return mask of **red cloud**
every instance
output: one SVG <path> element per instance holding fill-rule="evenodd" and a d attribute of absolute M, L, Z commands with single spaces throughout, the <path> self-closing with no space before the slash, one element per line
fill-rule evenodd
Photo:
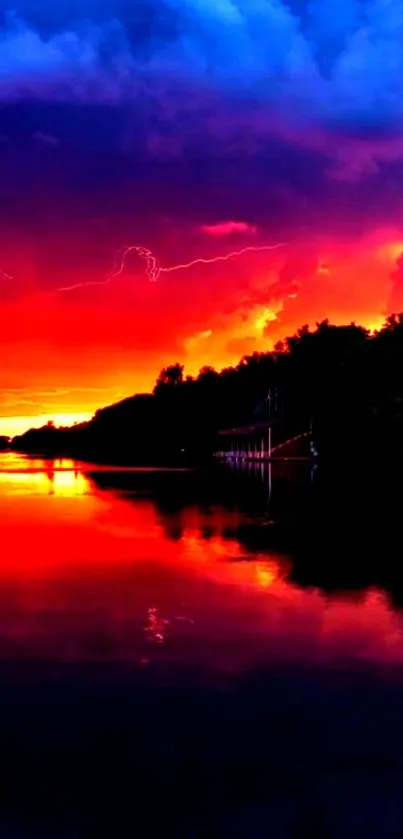
<path fill-rule="evenodd" d="M 214 236 L 227 236 L 238 233 L 247 234 L 254 234 L 258 231 L 256 227 L 245 222 L 227 221 L 211 225 L 204 225 L 200 228 L 203 233 Z"/>

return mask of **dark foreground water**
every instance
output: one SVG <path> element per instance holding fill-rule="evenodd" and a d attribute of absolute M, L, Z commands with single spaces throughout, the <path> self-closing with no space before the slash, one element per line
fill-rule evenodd
<path fill-rule="evenodd" d="M 65 461 L 45 462 L 6 454 L 0 462 L 0 837 L 80 837 L 171 836 L 193 839 L 242 839 L 315 837 L 403 837 L 403 583 L 399 470 L 395 466 L 384 472 L 346 468 L 330 475 L 294 465 L 215 473 L 102 470 Z"/>

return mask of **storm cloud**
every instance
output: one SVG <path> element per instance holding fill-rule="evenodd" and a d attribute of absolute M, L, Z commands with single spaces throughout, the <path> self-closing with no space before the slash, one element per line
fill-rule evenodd
<path fill-rule="evenodd" d="M 86 3 L 85 16 L 79 3 L 58 3 L 52 12 L 44 2 L 20 2 L 3 15 L 0 39 L 0 95 L 3 101 L 31 96 L 58 101 L 122 103 L 148 98 L 165 113 L 165 117 L 191 114 L 201 107 L 205 118 L 219 119 L 216 109 L 223 101 L 245 110 L 248 124 L 259 133 L 292 124 L 309 133 L 315 128 L 357 135 L 371 141 L 394 135 L 403 121 L 403 102 L 400 92 L 403 63 L 401 44 L 403 29 L 403 9 L 399 0 L 314 0 L 309 3 L 288 4 L 279 0 L 150 0 L 146 3 L 98 2 Z M 175 97 L 185 90 L 198 93 L 196 101 L 190 95 L 176 101 Z"/>
<path fill-rule="evenodd" d="M 403 176 L 403 101 L 401 97 L 403 14 L 401 0 L 93 0 L 58 0 L 16 0 L 0 12 L 0 268 L 13 279 L 1 282 L 2 301 L 15 314 L 8 345 L 14 347 L 14 333 L 49 347 L 65 341 L 76 353 L 75 332 L 105 350 L 104 367 L 113 382 L 118 364 L 112 361 L 111 341 L 123 346 L 123 321 L 132 354 L 118 356 L 131 388 L 132 366 L 142 370 L 144 352 L 151 359 L 154 343 L 160 347 L 149 367 L 187 355 L 213 364 L 236 361 L 235 348 L 261 348 L 300 325 L 327 316 L 375 323 L 388 309 L 393 263 L 377 263 L 378 241 L 403 243 L 401 184 Z M 170 266 L 274 242 L 285 242 L 284 254 L 248 253 L 245 257 L 163 275 L 151 291 L 141 259 L 129 257 L 125 276 L 103 287 L 119 250 L 134 243 L 150 249 L 162 266 Z M 62 300 L 55 290 L 69 286 L 78 290 Z"/>

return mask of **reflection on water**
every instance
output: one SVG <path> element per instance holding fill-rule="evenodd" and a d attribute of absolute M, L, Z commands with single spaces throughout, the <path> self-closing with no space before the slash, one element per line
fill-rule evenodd
<path fill-rule="evenodd" d="M 51 494 L 70 496 L 82 495 L 90 491 L 90 484 L 85 475 L 79 470 L 71 459 L 60 459 L 48 461 L 32 458 L 28 459 L 21 455 L 13 453 L 7 453 L 0 456 L 0 495 L 4 490 L 8 493 L 36 494 L 53 495 Z"/>
<path fill-rule="evenodd" d="M 231 674 L 270 661 L 325 663 L 353 661 L 397 664 L 403 661 L 403 617 L 391 604 L 387 585 L 379 585 L 369 557 L 358 557 L 358 576 L 367 574 L 368 583 L 348 586 L 350 592 L 333 590 L 329 580 L 352 566 L 340 550 L 324 514 L 320 518 L 326 533 L 314 545 L 309 522 L 318 512 L 309 493 L 311 475 L 293 476 L 291 483 L 281 466 L 275 475 L 256 474 L 247 476 L 248 485 L 234 486 L 233 475 L 224 487 L 193 474 L 101 471 L 66 460 L 46 461 L 6 453 L 0 459 L 0 653 L 2 660 L 41 658 L 68 661 L 111 661 L 143 666 L 174 663 L 198 665 Z"/>

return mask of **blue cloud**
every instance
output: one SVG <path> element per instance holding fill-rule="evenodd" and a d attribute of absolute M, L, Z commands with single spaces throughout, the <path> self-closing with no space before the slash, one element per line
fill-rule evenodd
<path fill-rule="evenodd" d="M 137 14 L 129 13 L 127 3 L 103 2 L 88 5 L 86 21 L 76 18 L 80 7 L 74 5 L 70 21 L 67 4 L 59 8 L 58 18 L 53 15 L 53 32 L 46 31 L 45 20 L 53 13 L 42 10 L 38 15 L 38 4 L 21 3 L 17 11 L 4 17 L 0 43 L 0 74 L 3 96 L 37 90 L 38 94 L 58 97 L 76 94 L 90 98 L 96 87 L 94 76 L 103 86 L 103 96 L 114 99 L 118 93 L 125 98 L 138 91 L 139 74 L 151 79 L 158 70 L 171 76 L 207 83 L 228 94 L 250 93 L 269 105 L 285 101 L 292 102 L 311 119 L 328 118 L 333 112 L 341 118 L 352 119 L 354 115 L 386 113 L 400 116 L 402 107 L 399 90 L 403 61 L 401 38 L 403 31 L 403 10 L 400 0 L 313 0 L 296 14 L 281 0 L 168 0 L 136 6 Z M 35 6 L 37 23 L 32 19 Z"/>
<path fill-rule="evenodd" d="M 307 147 L 321 134 L 372 143 L 363 153 L 365 167 L 360 164 L 361 151 L 354 150 L 354 171 L 377 172 L 378 156 L 396 159 L 401 151 L 383 147 L 379 140 L 399 137 L 403 121 L 403 99 L 400 92 L 403 69 L 403 8 L 401 0 L 277 0 L 151 0 L 135 3 L 124 0 L 93 0 L 86 4 L 85 20 L 79 0 L 61 0 L 50 9 L 44 0 L 19 0 L 14 11 L 3 14 L 0 30 L 0 102 L 36 100 L 85 105 L 105 105 L 124 109 L 133 135 L 148 134 L 148 149 L 159 154 L 177 155 L 207 134 L 212 142 L 222 143 L 241 153 L 242 148 L 254 152 L 279 130 L 302 135 Z"/>

